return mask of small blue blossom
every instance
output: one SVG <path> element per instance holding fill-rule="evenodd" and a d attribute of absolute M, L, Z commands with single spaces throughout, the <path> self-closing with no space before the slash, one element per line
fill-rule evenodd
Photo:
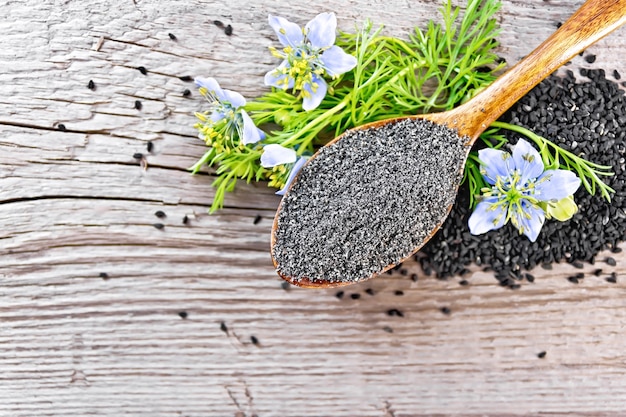
<path fill-rule="evenodd" d="M 195 83 L 200 89 L 201 94 L 210 102 L 210 109 L 206 114 L 208 118 L 201 114 L 196 115 L 204 122 L 199 126 L 201 138 L 206 140 L 209 145 L 214 141 L 235 143 L 235 138 L 238 137 L 243 145 L 255 143 L 264 138 L 265 134 L 262 130 L 258 129 L 246 111 L 242 108 L 246 103 L 245 98 L 239 93 L 226 89 L 222 89 L 214 78 L 196 78 Z"/>
<path fill-rule="evenodd" d="M 284 60 L 277 68 L 267 73 L 265 77 L 265 84 L 279 88 L 298 90 L 303 98 L 303 109 L 307 111 L 317 108 L 327 93 L 328 85 L 322 76 L 336 77 L 353 69 L 357 63 L 356 58 L 335 45 L 337 21 L 334 13 L 321 13 L 312 20 L 302 30 L 298 25 L 283 18 L 269 15 L 269 23 L 276 33 L 280 42 L 284 48 L 280 51 L 275 48 L 270 48 L 273 55 Z"/>
<path fill-rule="evenodd" d="M 536 240 L 546 218 L 546 212 L 543 207 L 556 204 L 563 200 L 565 204 L 571 204 L 571 197 L 581 184 L 580 179 L 571 171 L 556 169 L 545 170 L 540 154 L 526 141 L 521 138 L 513 148 L 512 154 L 499 150 L 489 148 L 480 150 L 477 155 L 481 163 L 481 172 L 485 180 L 491 187 L 483 190 L 483 197 L 470 217 L 468 223 L 471 233 L 476 235 L 500 228 L 510 220 L 513 225 L 533 242 Z"/>
<path fill-rule="evenodd" d="M 304 157 L 298 158 L 295 150 L 276 144 L 270 144 L 265 146 L 261 158 L 261 165 L 265 168 L 273 168 L 274 173 L 270 177 L 270 186 L 281 184 L 282 188 L 275 193 L 278 195 L 284 195 L 293 180 L 308 158 Z M 289 164 L 293 164 L 289 173 L 287 180 L 283 183 L 281 179 L 286 172 L 285 166 Z"/>

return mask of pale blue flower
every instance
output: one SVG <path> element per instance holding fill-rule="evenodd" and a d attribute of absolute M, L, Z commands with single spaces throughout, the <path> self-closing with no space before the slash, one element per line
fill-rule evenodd
<path fill-rule="evenodd" d="M 353 69 L 357 63 L 356 58 L 335 45 L 337 21 L 334 13 L 321 13 L 312 20 L 302 30 L 298 25 L 283 18 L 269 15 L 269 23 L 276 33 L 283 49 L 270 48 L 273 55 L 284 60 L 279 66 L 265 75 L 265 84 L 279 88 L 298 90 L 303 98 L 303 109 L 307 111 L 317 108 L 327 93 L 328 85 L 322 76 L 336 77 Z"/>
<path fill-rule="evenodd" d="M 477 155 L 481 163 L 481 172 L 486 182 L 492 186 L 485 190 L 481 202 L 477 205 L 468 222 L 471 234 L 481 234 L 500 228 L 509 221 L 532 241 L 536 240 L 546 218 L 546 213 L 541 206 L 547 203 L 552 204 L 569 197 L 577 190 L 582 181 L 571 171 L 557 169 L 545 170 L 540 154 L 527 141 L 520 139 L 513 149 L 512 154 L 499 150 L 489 148 L 480 150 Z"/>
<path fill-rule="evenodd" d="M 265 146 L 261 158 L 261 165 L 265 168 L 274 168 L 283 165 L 283 166 L 293 164 L 288 177 L 282 188 L 275 193 L 278 195 L 284 195 L 293 180 L 308 158 L 304 157 L 298 158 L 295 150 L 276 144 L 270 144 Z M 271 180 L 270 185 L 274 183 L 276 177 L 278 177 L 286 171 L 278 170 L 277 175 L 270 175 Z"/>
<path fill-rule="evenodd" d="M 248 114 L 242 107 L 246 104 L 246 100 L 241 94 L 227 89 L 222 89 L 214 78 L 196 78 L 195 83 L 199 87 L 202 94 L 206 97 L 210 104 L 209 117 L 204 123 L 201 135 L 228 135 L 230 140 L 234 140 L 236 134 L 243 145 L 255 143 L 264 138 L 265 134 L 262 130 L 258 129 Z"/>

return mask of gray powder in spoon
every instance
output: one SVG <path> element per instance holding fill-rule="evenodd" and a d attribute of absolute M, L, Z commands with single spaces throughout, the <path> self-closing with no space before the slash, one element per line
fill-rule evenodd
<path fill-rule="evenodd" d="M 303 167 L 297 180 L 283 199 L 278 216 L 274 238 L 273 253 L 279 273 L 296 281 L 307 278 L 313 282 L 320 280 L 347 283 L 363 280 L 410 256 L 415 248 L 422 245 L 433 229 L 442 223 L 455 199 L 467 148 L 464 144 L 466 138 L 461 138 L 454 130 L 419 119 L 406 119 L 377 128 L 349 131 L 332 146 L 322 148 L 317 156 Z"/>

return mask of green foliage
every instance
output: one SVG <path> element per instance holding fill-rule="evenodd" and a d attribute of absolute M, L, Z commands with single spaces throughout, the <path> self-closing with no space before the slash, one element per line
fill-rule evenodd
<path fill-rule="evenodd" d="M 304 111 L 298 98 L 287 91 L 274 89 L 255 100 L 248 102 L 245 107 L 256 124 L 266 132 L 267 136 L 262 142 L 245 146 L 236 146 L 216 151 L 213 146 L 192 169 L 195 173 L 204 165 L 215 166 L 217 178 L 213 184 L 217 189 L 211 212 L 223 206 L 224 194 L 233 189 L 238 178 L 248 181 L 270 180 L 269 186 L 282 188 L 289 174 L 289 167 L 266 169 L 258 165 L 263 145 L 274 143 L 293 149 L 301 156 L 313 154 L 317 148 L 350 128 L 374 121 L 402 116 L 450 109 L 469 99 L 495 79 L 495 72 L 503 68 L 493 50 L 497 45 L 498 28 L 494 16 L 500 6 L 500 0 L 468 0 L 464 11 L 447 0 L 441 9 L 442 23 L 430 21 L 424 31 L 418 28 L 406 39 L 384 36 L 382 27 L 374 28 L 370 20 L 354 33 L 340 33 L 336 44 L 357 58 L 357 66 L 351 71 L 329 81 L 329 93 L 315 110 Z M 467 166 L 466 176 L 471 181 L 479 181 L 480 175 L 474 163 L 470 161 Z"/>

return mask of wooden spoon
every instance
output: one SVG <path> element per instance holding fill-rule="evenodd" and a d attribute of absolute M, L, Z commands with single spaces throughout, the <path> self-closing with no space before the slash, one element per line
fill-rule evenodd
<path fill-rule="evenodd" d="M 444 125 L 457 131 L 459 136 L 468 138 L 466 144 L 468 150 L 483 131 L 537 84 L 576 55 L 626 22 L 626 0 L 588 0 L 553 34 L 526 57 L 471 100 L 452 110 L 445 112 L 391 119 L 366 124 L 354 129 L 375 129 L 408 118 L 423 118 L 440 125 Z M 391 264 L 372 275 L 356 281 L 329 281 L 322 277 L 294 278 L 281 274 L 275 255 L 276 233 L 280 212 L 283 206 L 283 198 L 274 221 L 271 239 L 273 262 L 280 275 L 292 284 L 303 287 L 329 288 L 347 285 L 368 279 L 395 266 Z M 411 255 L 399 261 L 399 263 L 407 259 L 420 249 L 435 233 L 443 222 L 443 218 L 440 224 L 415 248 Z M 343 137 L 336 138 L 325 146 L 331 146 Z M 447 208 L 446 215 L 451 210 L 451 205 Z M 297 175 L 292 185 L 299 179 Z"/>

